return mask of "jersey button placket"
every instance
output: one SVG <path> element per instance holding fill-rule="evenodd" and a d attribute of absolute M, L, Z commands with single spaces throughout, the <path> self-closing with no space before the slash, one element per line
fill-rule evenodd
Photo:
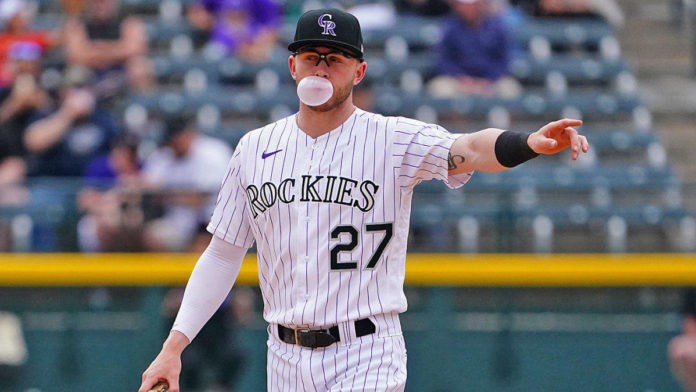
<path fill-rule="evenodd" d="M 293 271 L 297 279 L 295 279 L 294 294 L 298 302 L 303 303 L 307 302 L 311 297 L 309 293 L 309 289 L 305 283 L 307 270 L 312 268 L 308 265 L 312 259 L 310 255 L 316 252 L 310 240 L 309 248 L 303 249 L 305 244 L 299 245 L 298 249 L 301 253 L 297 267 Z M 320 171 L 319 164 L 321 156 L 320 142 L 319 139 L 310 139 L 309 145 L 303 149 L 301 153 L 305 163 L 304 170 L 300 175 L 309 175 L 314 176 Z M 298 215 L 295 223 L 302 234 L 310 231 L 309 225 L 312 220 L 311 216 L 316 210 L 316 203 L 308 202 L 298 203 Z M 300 307 L 295 310 L 301 313 L 302 307 Z M 304 235 L 299 240 L 305 242 Z M 298 317 L 303 317 L 299 313 Z"/>
<path fill-rule="evenodd" d="M 316 140 L 311 139 L 311 144 L 307 147 L 306 158 L 308 163 L 307 170 L 307 174 L 311 174 L 314 165 L 313 161 L 314 155 L 314 147 L 316 144 Z"/>
<path fill-rule="evenodd" d="M 297 182 L 299 188 L 296 198 L 296 202 L 288 205 L 293 211 L 291 222 L 296 229 L 293 229 L 293 237 L 291 243 L 292 251 L 295 256 L 292 268 L 292 294 L 293 302 L 303 303 L 307 290 L 305 282 L 306 270 L 309 259 L 307 251 L 305 248 L 305 240 L 307 208 L 305 202 L 299 202 L 301 193 L 302 179 L 302 175 L 310 174 L 312 165 L 311 158 L 313 140 L 309 139 L 310 141 L 307 146 L 302 141 L 296 153 L 299 164 L 294 172 L 294 176 Z M 302 318 L 301 312 L 302 306 L 294 309 L 296 319 Z"/>

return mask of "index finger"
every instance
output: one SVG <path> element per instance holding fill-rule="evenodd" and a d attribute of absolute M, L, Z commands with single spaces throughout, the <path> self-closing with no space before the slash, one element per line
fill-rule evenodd
<path fill-rule="evenodd" d="M 148 392 L 158 380 L 156 378 L 148 376 L 149 377 L 144 377 L 141 385 L 138 391 L 139 392 Z"/>
<path fill-rule="evenodd" d="M 565 128 L 570 127 L 579 126 L 583 124 L 582 120 L 563 118 L 565 119 L 558 120 L 554 122 L 553 121 L 554 126 Z"/>

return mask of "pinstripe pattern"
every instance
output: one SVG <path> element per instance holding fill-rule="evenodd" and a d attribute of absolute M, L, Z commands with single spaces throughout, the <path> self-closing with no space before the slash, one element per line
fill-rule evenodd
<path fill-rule="evenodd" d="M 404 391 L 406 379 L 406 351 L 402 334 L 393 335 L 378 333 L 359 338 L 351 337 L 349 333 L 342 332 L 342 336 L 346 336 L 345 340 L 325 348 L 312 350 L 281 342 L 273 331 L 277 325 L 273 324 L 269 329 L 267 364 L 268 362 L 267 387 L 268 391 L 317 391 L 321 392 L 336 391 Z M 398 323 L 395 319 L 387 320 L 399 316 L 395 315 L 374 319 L 378 326 L 385 325 L 390 321 Z"/>
<path fill-rule="evenodd" d="M 398 356 L 403 344 L 387 337 L 401 335 L 397 314 L 406 310 L 407 304 L 403 291 L 404 269 L 412 190 L 421 180 L 440 179 L 453 188 L 463 185 L 470 177 L 471 173 L 453 176 L 447 174 L 449 148 L 457 137 L 440 127 L 401 117 L 386 117 L 357 109 L 340 127 L 315 139 L 310 137 L 297 127 L 295 115 L 248 133 L 241 140 L 229 165 L 208 230 L 227 241 L 246 248 L 256 241 L 258 251 L 259 279 L 264 301 L 264 318 L 273 325 L 278 323 L 291 327 L 323 327 L 342 324 L 342 334 L 351 334 L 348 322 L 367 317 L 395 316 L 381 318 L 374 341 L 361 341 L 360 355 L 346 354 L 345 348 L 330 348 L 336 353 L 303 350 L 269 339 L 269 390 L 326 390 L 340 378 L 341 390 L 373 390 L 380 380 L 398 380 L 401 371 L 391 363 L 400 363 Z M 367 224 L 379 228 L 393 226 L 393 235 L 380 257 L 368 268 L 368 263 L 386 236 L 387 231 L 368 231 Z M 347 246 L 354 240 L 357 246 Z"/>

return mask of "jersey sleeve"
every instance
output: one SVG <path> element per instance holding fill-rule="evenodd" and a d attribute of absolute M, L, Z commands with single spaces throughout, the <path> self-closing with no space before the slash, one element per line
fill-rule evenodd
<path fill-rule="evenodd" d="M 435 179 L 441 180 L 449 187 L 453 189 L 460 187 L 469 180 L 473 172 L 452 175 L 448 175 L 448 163 L 450 147 L 461 134 L 452 134 L 441 126 L 416 122 L 411 123 L 407 120 L 399 120 L 394 131 L 395 139 L 394 143 L 395 149 L 394 157 L 398 168 L 398 180 L 402 187 L 413 187 L 421 181 Z"/>
<path fill-rule="evenodd" d="M 249 222 L 247 212 L 247 200 L 246 195 L 241 183 L 241 161 L 242 149 L 241 144 L 235 151 L 228 165 L 226 173 L 221 185 L 212 217 L 207 227 L 207 231 L 233 245 L 244 248 L 249 248 L 253 243 L 254 239 Z"/>

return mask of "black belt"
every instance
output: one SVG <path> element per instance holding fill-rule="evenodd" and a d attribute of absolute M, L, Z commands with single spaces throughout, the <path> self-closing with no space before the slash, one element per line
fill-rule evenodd
<path fill-rule="evenodd" d="M 326 347 L 336 342 L 340 341 L 340 336 L 338 326 L 333 326 L 327 329 L 318 329 L 300 328 L 294 329 L 278 324 L 278 336 L 283 342 L 311 348 Z M 355 327 L 356 337 L 362 337 L 374 333 L 376 330 L 374 323 L 369 319 L 365 318 L 354 322 Z"/>

